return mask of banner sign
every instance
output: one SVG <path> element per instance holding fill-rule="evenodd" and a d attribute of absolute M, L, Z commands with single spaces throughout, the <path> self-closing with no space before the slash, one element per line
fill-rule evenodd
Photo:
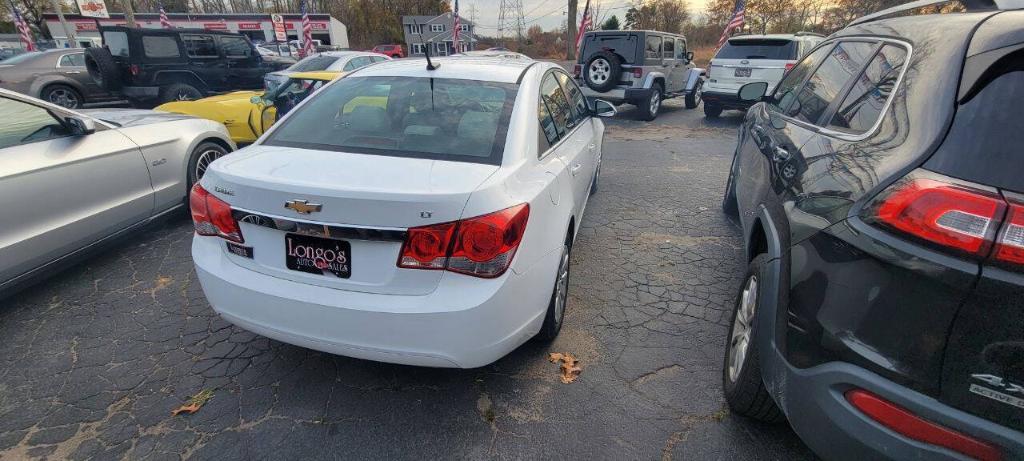
<path fill-rule="evenodd" d="M 273 14 L 271 16 L 274 28 L 275 36 L 276 41 L 281 42 L 286 42 L 288 39 L 283 18 L 280 14 Z"/>
<path fill-rule="evenodd" d="M 109 12 L 103 0 L 76 0 L 77 5 L 82 16 L 96 18 L 109 18 Z"/>

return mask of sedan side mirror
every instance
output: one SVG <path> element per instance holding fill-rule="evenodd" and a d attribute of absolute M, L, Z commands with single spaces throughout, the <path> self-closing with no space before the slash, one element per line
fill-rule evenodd
<path fill-rule="evenodd" d="M 743 101 L 762 101 L 768 89 L 768 82 L 753 82 L 743 85 L 738 92 L 738 98 Z"/>
<path fill-rule="evenodd" d="M 94 120 L 86 118 L 66 117 L 65 121 L 70 128 L 73 134 L 77 136 L 89 135 L 96 131 L 96 125 Z"/>
<path fill-rule="evenodd" d="M 612 117 L 616 115 L 617 111 L 614 105 L 604 100 L 596 99 L 593 103 L 593 112 L 595 116 L 602 117 Z"/>

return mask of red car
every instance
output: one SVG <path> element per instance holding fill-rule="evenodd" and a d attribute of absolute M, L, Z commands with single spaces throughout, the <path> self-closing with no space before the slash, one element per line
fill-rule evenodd
<path fill-rule="evenodd" d="M 405 57 L 405 54 L 401 45 L 376 45 L 371 51 L 389 56 L 396 59 Z"/>

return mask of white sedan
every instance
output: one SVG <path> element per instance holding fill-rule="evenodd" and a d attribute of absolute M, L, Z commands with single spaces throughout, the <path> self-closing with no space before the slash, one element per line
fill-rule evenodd
<path fill-rule="evenodd" d="M 199 280 L 211 305 L 225 319 L 245 329 L 288 343 L 337 354 L 387 362 L 439 367 L 480 367 L 499 359 L 535 335 L 552 340 L 561 328 L 566 303 L 571 248 L 588 200 L 599 179 L 604 123 L 593 116 L 614 116 L 614 107 L 600 100 L 590 106 L 570 76 L 555 64 L 529 61 L 449 58 L 436 60 L 438 69 L 428 71 L 423 60 L 392 61 L 361 69 L 326 86 L 293 110 L 253 145 L 213 163 L 190 197 L 196 235 L 191 248 Z"/>
<path fill-rule="evenodd" d="M 225 127 L 218 123 L 186 116 L 145 110 L 97 109 L 75 111 L 5 90 L 0 90 L 0 222 L 0 297 L 8 295 L 45 276 L 66 268 L 75 260 L 119 236 L 138 230 L 143 225 L 184 207 L 190 188 L 202 175 L 209 163 L 235 148 Z"/>

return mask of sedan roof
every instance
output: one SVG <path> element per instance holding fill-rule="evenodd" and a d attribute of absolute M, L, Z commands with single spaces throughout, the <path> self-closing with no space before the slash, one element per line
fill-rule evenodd
<path fill-rule="evenodd" d="M 473 80 L 507 83 L 517 83 L 520 77 L 526 69 L 536 62 L 531 60 L 484 57 L 456 57 L 454 58 L 431 58 L 435 64 L 440 66 L 436 69 L 431 71 L 426 69 L 427 63 L 425 59 L 409 59 L 386 61 L 354 71 L 351 75 L 355 77 L 374 76 L 397 76 L 426 77 Z"/>

